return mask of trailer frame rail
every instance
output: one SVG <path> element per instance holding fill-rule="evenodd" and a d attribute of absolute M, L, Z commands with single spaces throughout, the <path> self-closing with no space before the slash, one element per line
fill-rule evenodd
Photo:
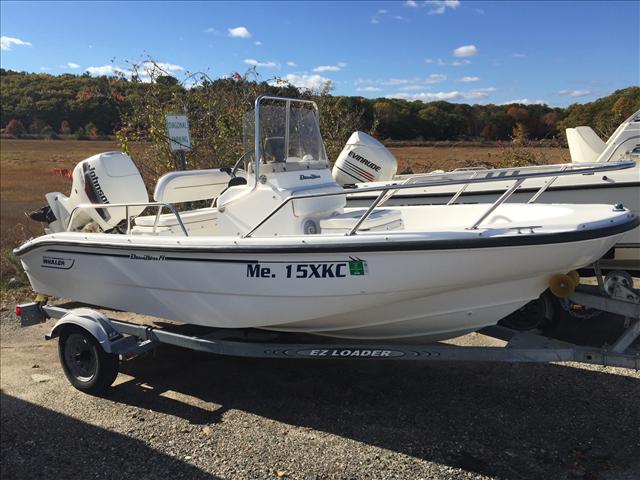
<path fill-rule="evenodd" d="M 107 317 L 97 311 L 86 309 L 70 309 L 33 302 L 17 306 L 16 310 L 24 326 L 41 323 L 50 318 L 59 319 L 46 338 L 56 338 L 66 324 L 74 324 L 86 329 L 98 340 L 106 352 L 120 355 L 124 359 L 134 358 L 162 344 L 222 355 L 261 358 L 348 359 L 436 361 L 474 361 L 520 363 L 569 362 L 629 368 L 640 371 L 640 351 L 631 345 L 640 337 L 640 318 L 631 319 L 622 334 L 612 346 L 594 347 L 575 344 L 547 337 L 537 333 L 521 332 L 499 325 L 484 328 L 477 333 L 507 342 L 505 346 L 458 346 L 440 342 L 420 345 L 366 342 L 345 342 L 309 335 L 272 332 L 254 329 L 231 329 L 199 327 L 204 333 L 183 333 L 184 327 L 194 327 L 189 325 L 178 325 L 174 327 L 159 327 L 128 322 Z M 600 295 L 590 290 L 579 288 L 577 298 L 592 300 Z M 619 304 L 622 300 L 608 299 L 609 304 Z"/>

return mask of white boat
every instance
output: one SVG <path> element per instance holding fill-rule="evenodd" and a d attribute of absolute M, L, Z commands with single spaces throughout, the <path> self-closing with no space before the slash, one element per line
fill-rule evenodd
<path fill-rule="evenodd" d="M 544 195 L 533 200 L 542 203 L 565 203 L 578 204 L 601 203 L 609 204 L 620 203 L 640 216 L 640 164 L 633 168 L 600 174 L 566 176 L 555 179 L 543 178 L 532 179 L 517 190 L 508 201 L 521 203 L 528 202 L 544 184 L 547 188 Z M 333 177 L 342 185 L 358 188 L 366 188 L 394 183 L 402 184 L 421 183 L 428 178 L 473 178 L 481 174 L 485 169 L 461 169 L 450 172 L 438 171 L 424 174 L 396 175 L 397 162 L 391 153 L 378 141 L 362 132 L 354 132 L 333 168 Z M 566 129 L 572 164 L 595 162 L 600 163 L 616 162 L 625 159 L 640 159 L 640 110 L 623 122 L 605 143 L 590 127 L 584 126 Z M 492 201 L 495 196 L 512 185 L 512 181 L 494 183 L 483 183 L 461 187 L 453 184 L 436 187 L 418 187 L 401 191 L 386 203 L 389 205 L 417 205 L 459 203 L 484 203 Z M 640 227 L 624 235 L 602 262 L 603 266 L 640 271 Z M 352 194 L 348 198 L 348 206 L 363 206 L 369 204 L 375 194 Z M 522 172 L 535 171 L 535 167 L 493 170 L 493 175 L 503 175 L 516 171 Z"/>
<path fill-rule="evenodd" d="M 510 187 L 497 201 L 487 204 L 378 207 L 390 196 L 408 186 L 378 187 L 361 192 L 379 194 L 367 209 L 345 207 L 345 190 L 333 180 L 319 129 L 317 106 L 313 102 L 260 96 L 256 101 L 254 125 L 248 131 L 254 152 L 241 177 L 235 169 L 171 172 L 159 180 L 151 203 L 133 162 L 120 152 L 97 155 L 80 163 L 74 170 L 71 197 L 56 193 L 47 195 L 50 207 L 40 212 L 50 233 L 29 241 L 15 250 L 35 291 L 91 304 L 205 326 L 228 328 L 255 328 L 359 339 L 450 338 L 491 325 L 538 296 L 555 280 L 564 278 L 565 273 L 595 262 L 640 221 L 622 206 L 525 204 L 505 203 L 516 189 Z M 634 167 L 630 161 L 605 164 L 587 163 L 568 166 L 547 166 L 530 173 L 509 173 L 516 185 L 545 176 L 565 176 L 605 172 Z M 496 182 L 496 178 L 481 174 L 473 179 L 456 180 L 431 178 L 419 187 Z M 209 198 L 211 206 L 179 213 L 172 202 L 190 202 Z M 156 214 L 142 215 L 145 208 L 153 209 Z"/>

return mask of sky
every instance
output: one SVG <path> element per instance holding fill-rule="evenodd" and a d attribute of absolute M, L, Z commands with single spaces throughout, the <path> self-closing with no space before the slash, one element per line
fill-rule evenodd
<path fill-rule="evenodd" d="M 150 58 L 162 64 L 165 70 L 183 81 L 192 72 L 203 72 L 215 79 L 255 67 L 262 80 L 282 78 L 302 88 L 317 88 L 330 79 L 335 95 L 359 95 L 370 98 L 384 97 L 426 101 L 441 100 L 470 104 L 539 103 L 563 107 L 576 102 L 583 103 L 605 96 L 617 89 L 640 84 L 640 1 L 498 2 L 454 0 L 433 1 L 323 2 L 16 2 L 0 1 L 1 65 L 4 69 L 55 74 L 114 74 L 115 70 L 128 74 L 131 64 L 139 64 Z"/>

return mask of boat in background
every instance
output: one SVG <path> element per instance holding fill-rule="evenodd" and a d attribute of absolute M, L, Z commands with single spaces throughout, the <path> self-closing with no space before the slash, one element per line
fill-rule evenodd
<path fill-rule="evenodd" d="M 333 167 L 333 176 L 339 184 L 354 189 L 348 197 L 348 206 L 366 206 L 375 196 L 369 193 L 358 193 L 358 189 L 390 184 L 407 185 L 422 182 L 431 178 L 476 178 L 480 175 L 492 171 L 481 168 L 459 169 L 449 172 L 438 171 L 424 174 L 396 175 L 397 161 L 381 142 L 362 132 L 354 132 Z M 510 198 L 508 202 L 526 202 L 586 204 L 593 203 L 622 204 L 636 215 L 640 215 L 640 164 L 633 168 L 599 174 L 590 174 L 551 178 L 532 179 L 518 189 Z M 623 122 L 605 143 L 591 128 L 586 126 L 566 129 L 567 139 L 571 156 L 571 164 L 594 162 L 604 164 L 627 159 L 640 160 L 640 110 Z M 506 180 L 498 183 L 485 183 L 465 186 L 445 185 L 438 187 L 417 187 L 400 191 L 387 201 L 387 205 L 416 205 L 473 204 L 490 202 L 496 195 L 512 186 L 514 182 Z M 601 262 L 602 268 L 627 270 L 640 273 L 640 227 L 626 233 Z M 531 167 L 519 167 L 510 169 L 493 170 L 494 175 L 506 175 L 510 172 L 522 172 L 536 170 Z M 542 197 L 534 196 L 542 186 L 547 186 Z"/>

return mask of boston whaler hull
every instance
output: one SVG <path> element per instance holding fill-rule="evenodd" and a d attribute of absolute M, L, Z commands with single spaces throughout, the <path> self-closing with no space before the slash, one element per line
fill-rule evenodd
<path fill-rule="evenodd" d="M 159 179 L 150 203 L 143 182 L 131 158 L 120 152 L 99 154 L 82 161 L 74 168 L 70 197 L 54 191 L 46 196 L 49 204 L 31 217 L 45 222 L 47 234 L 30 241 L 15 250 L 35 291 L 93 305 L 148 315 L 186 323 L 221 328 L 254 328 L 358 339 L 450 338 L 491 325 L 542 294 L 551 285 L 576 285 L 566 273 L 597 261 L 627 232 L 638 226 L 638 218 L 622 206 L 507 203 L 524 181 L 596 174 L 634 168 L 634 161 L 533 167 L 525 171 L 479 172 L 472 178 L 426 178 L 422 183 L 357 189 L 359 194 L 377 194 L 367 209 L 345 208 L 348 194 L 332 177 L 319 128 L 317 104 L 307 100 L 259 96 L 245 126 L 246 150 L 232 169 L 169 172 Z M 386 201 L 409 189 L 501 184 L 513 182 L 492 204 L 393 206 Z M 193 209 L 190 204 L 207 200 L 208 207 Z M 242 176 L 238 173 L 241 160 L 246 159 Z M 187 204 L 180 213 L 175 203 Z"/>
<path fill-rule="evenodd" d="M 16 250 L 36 291 L 105 307 L 151 315 L 192 324 L 231 328 L 253 328 L 310 333 L 336 337 L 364 339 L 386 339 L 416 337 L 431 339 L 451 338 L 492 324 L 537 297 L 548 287 L 551 276 L 586 266 L 601 257 L 628 231 L 638 225 L 638 219 L 627 211 L 601 205 L 565 206 L 528 205 L 528 222 L 501 224 L 513 213 L 511 204 L 502 205 L 487 221 L 489 227 L 476 230 L 454 229 L 444 232 L 365 232 L 352 236 L 339 235 L 238 238 L 232 241 L 223 237 L 155 237 L 96 234 L 60 233 L 38 237 Z M 414 217 L 446 215 L 445 207 L 399 207 L 409 231 Z M 457 212 L 467 210 L 470 219 L 484 206 L 459 206 Z M 541 228 L 536 220 L 553 214 L 559 218 Z"/>

